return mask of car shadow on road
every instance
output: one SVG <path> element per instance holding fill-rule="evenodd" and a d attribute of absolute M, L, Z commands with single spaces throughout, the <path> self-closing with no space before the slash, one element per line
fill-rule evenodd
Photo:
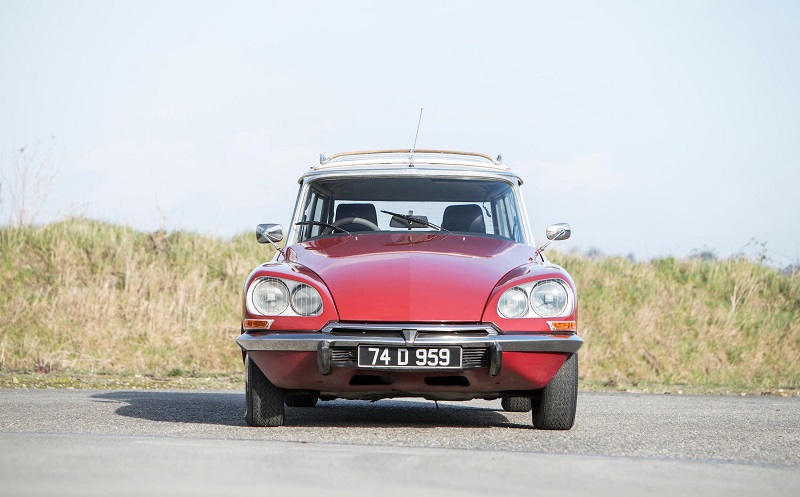
<path fill-rule="evenodd" d="M 244 424 L 244 393 L 237 393 L 194 391 L 190 392 L 158 391 L 117 391 L 93 395 L 92 398 L 101 401 L 124 404 L 115 410 L 117 415 L 154 421 L 184 423 L 196 423 L 213 425 L 240 426 Z"/>
<path fill-rule="evenodd" d="M 493 408 L 455 403 L 436 403 L 432 401 L 400 400 L 383 400 L 376 402 L 339 400 L 330 402 L 320 402 L 316 408 L 286 408 L 287 424 L 318 427 L 414 427 L 428 428 L 433 427 L 504 427 L 519 426 L 510 420 L 504 412 Z"/>
<path fill-rule="evenodd" d="M 315 408 L 301 408 L 285 407 L 286 427 L 419 427 L 423 428 L 438 427 L 529 427 L 529 421 L 521 421 L 520 414 L 511 415 L 493 407 L 480 407 L 455 403 L 436 403 L 432 401 L 400 400 L 384 400 L 376 402 L 338 400 L 320 403 Z M 244 426 L 244 393 L 237 393 L 196 391 L 192 392 L 151 391 L 121 391 L 101 393 L 92 396 L 96 401 L 120 403 L 115 413 L 121 416 L 160 422 L 193 423 L 228 426 Z M 525 419 L 529 420 L 530 414 L 524 414 Z"/>

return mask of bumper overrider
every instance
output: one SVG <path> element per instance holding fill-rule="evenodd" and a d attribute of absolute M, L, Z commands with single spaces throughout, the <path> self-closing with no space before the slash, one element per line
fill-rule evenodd
<path fill-rule="evenodd" d="M 490 376 L 497 376 L 501 371 L 504 352 L 528 352 L 572 354 L 578 352 L 583 343 L 583 339 L 572 333 L 551 333 L 529 332 L 502 333 L 490 324 L 468 325 L 374 324 L 356 324 L 331 322 L 320 331 L 296 331 L 256 332 L 244 333 L 237 338 L 238 345 L 246 352 L 272 351 L 291 352 L 316 352 L 319 373 L 328 376 L 335 367 L 358 369 L 355 357 L 358 347 L 363 345 L 409 347 L 462 347 L 465 360 L 462 369 L 474 369 L 487 367 Z"/>

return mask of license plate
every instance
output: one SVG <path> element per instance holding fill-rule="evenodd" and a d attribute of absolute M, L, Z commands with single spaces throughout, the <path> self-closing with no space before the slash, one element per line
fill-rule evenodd
<path fill-rule="evenodd" d="M 462 347 L 395 347 L 360 345 L 358 349 L 358 365 L 362 368 L 397 368 L 420 369 L 457 369 L 462 367 Z"/>

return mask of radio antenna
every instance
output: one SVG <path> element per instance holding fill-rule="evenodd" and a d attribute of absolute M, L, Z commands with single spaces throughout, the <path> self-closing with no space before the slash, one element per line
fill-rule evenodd
<path fill-rule="evenodd" d="M 416 146 L 419 130 L 421 122 L 422 114 L 424 109 L 422 108 L 421 107 L 419 117 L 418 124 L 415 135 L 414 143 L 410 152 L 409 156 L 410 166 L 413 167 L 413 157 Z"/>

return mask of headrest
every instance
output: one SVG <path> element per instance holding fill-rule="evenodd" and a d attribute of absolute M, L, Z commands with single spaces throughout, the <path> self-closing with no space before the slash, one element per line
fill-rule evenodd
<path fill-rule="evenodd" d="M 336 208 L 335 222 L 345 218 L 356 217 L 361 218 L 376 224 L 377 224 L 377 215 L 375 206 L 372 204 L 341 204 Z"/>
<path fill-rule="evenodd" d="M 445 230 L 454 231 L 481 233 L 485 233 L 485 226 L 482 208 L 476 204 L 467 204 L 463 205 L 452 205 L 447 207 L 444 211 L 442 226 Z"/>

